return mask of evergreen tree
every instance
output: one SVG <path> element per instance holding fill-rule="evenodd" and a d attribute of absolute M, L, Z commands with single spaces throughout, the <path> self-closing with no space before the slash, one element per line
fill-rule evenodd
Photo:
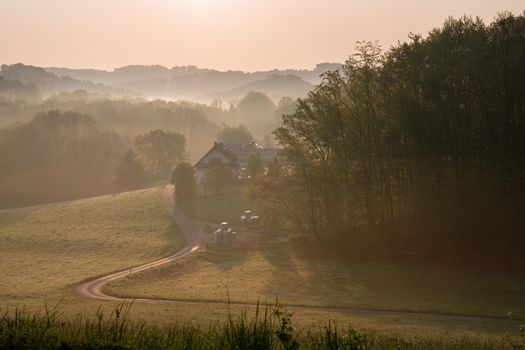
<path fill-rule="evenodd" d="M 253 135 L 249 131 L 245 125 L 241 124 L 237 127 L 233 127 L 225 126 L 217 135 L 217 140 L 222 143 L 241 144 L 248 144 L 254 140 Z"/>
<path fill-rule="evenodd" d="M 138 160 L 136 154 L 130 150 L 124 155 L 116 169 L 115 174 L 115 184 L 122 190 L 132 190 L 137 189 L 144 185 L 146 178 L 146 174 L 141 164 Z"/>
<path fill-rule="evenodd" d="M 171 182 L 175 187 L 175 194 L 177 198 L 184 199 L 191 199 L 195 197 L 197 191 L 197 187 L 196 182 L 195 173 L 194 169 L 192 165 L 186 162 L 183 162 L 178 164 L 176 168 L 173 170 Z"/>
<path fill-rule="evenodd" d="M 218 160 L 216 161 L 210 161 L 209 165 L 209 169 L 205 172 L 205 182 L 206 186 L 210 188 L 215 194 L 219 194 L 223 188 L 230 184 L 234 181 L 234 171 L 228 166 Z"/>

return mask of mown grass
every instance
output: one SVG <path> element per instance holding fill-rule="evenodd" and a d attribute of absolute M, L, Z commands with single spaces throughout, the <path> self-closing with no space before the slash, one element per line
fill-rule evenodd
<path fill-rule="evenodd" d="M 28 313 L 39 312 L 46 301 L 51 304 L 59 302 L 63 309 L 59 322 L 76 324 L 79 317 L 97 320 L 97 308 L 109 314 L 117 303 L 87 299 L 73 294 L 70 287 L 82 280 L 152 260 L 176 249 L 183 243 L 160 198 L 160 188 L 35 207 L 0 211 L 0 309 L 7 307 L 25 309 Z M 350 322 L 363 334 L 382 334 L 386 332 L 396 339 L 423 339 L 473 338 L 496 342 L 505 334 L 516 334 L 518 325 L 523 322 L 513 320 L 475 321 L 464 319 L 433 318 L 337 313 L 309 310 L 295 312 L 294 325 L 300 329 L 321 329 L 329 317 L 345 327 Z M 246 275 L 257 274 L 257 270 L 244 270 L 236 282 L 246 284 L 242 289 L 235 290 L 236 285 L 229 282 L 210 286 L 217 291 L 221 304 L 165 304 L 135 303 L 129 319 L 136 326 L 143 324 L 149 329 L 158 329 L 157 337 L 166 337 L 166 330 L 174 324 L 196 326 L 206 330 L 229 313 L 241 314 L 244 307 L 235 305 L 225 306 L 227 286 L 233 299 L 238 299 L 249 287 L 245 282 Z M 176 276 L 165 272 L 171 271 L 178 276 L 193 275 L 182 284 L 166 286 L 184 291 L 193 299 L 215 276 L 205 275 L 196 279 L 193 273 L 204 256 L 194 255 L 170 267 L 154 270 L 143 276 L 159 280 Z M 242 247 L 242 251 L 210 247 L 205 260 L 217 266 L 223 277 L 236 266 L 250 260 L 251 254 L 262 254 L 269 262 L 277 260 L 256 246 Z M 275 285 L 269 300 L 289 288 L 292 294 L 299 286 Z M 285 280 L 277 274 L 275 281 Z M 144 295 L 151 291 L 145 286 Z M 178 290 L 168 293 L 177 296 Z M 129 294 L 138 294 L 133 288 Z M 246 209 L 241 202 L 238 208 Z M 204 272 L 214 272 L 207 267 Z M 189 295 L 192 287 L 196 293 Z M 240 215 L 236 209 L 230 212 Z M 73 328 L 78 333 L 82 328 Z M 133 328 L 133 332 L 139 332 L 138 328 Z M 331 298 L 328 291 L 325 298 Z"/>
<path fill-rule="evenodd" d="M 253 315 L 248 316 L 246 310 L 241 312 L 235 317 L 230 311 L 225 318 L 205 327 L 195 323 L 176 323 L 162 327 L 149 325 L 143 322 L 131 322 L 127 317 L 131 305 L 120 304 L 116 307 L 108 319 L 100 309 L 93 319 L 81 316 L 74 320 L 64 321 L 60 319 L 60 309 L 47 310 L 43 315 L 30 314 L 16 310 L 12 312 L 6 312 L 0 321 L 0 348 L 13 349 L 23 348 L 40 349 L 259 349 L 281 349 L 286 350 L 309 349 L 470 349 L 525 349 L 525 336 L 523 328 L 520 335 L 492 339 L 461 336 L 438 338 L 429 336 L 408 338 L 399 336 L 357 331 L 350 326 L 339 328 L 334 321 L 328 320 L 323 327 L 304 329 L 296 329 L 291 315 L 278 306 L 257 307 Z"/>
<path fill-rule="evenodd" d="M 0 210 L 0 274 L 1 278 L 0 303 L 6 304 L 33 299 L 40 304 L 45 300 L 54 300 L 69 296 L 71 286 L 83 280 L 156 259 L 183 246 L 184 239 L 175 226 L 163 204 L 160 187 L 151 189 L 20 209 Z"/>
<path fill-rule="evenodd" d="M 389 259 L 363 260 L 336 258 L 327 252 L 307 251 L 297 244 L 292 244 L 266 231 L 249 226 L 235 225 L 239 238 L 230 246 L 224 247 L 213 244 L 213 237 L 209 235 L 207 247 L 191 257 L 162 268 L 158 271 L 132 276 L 109 285 L 107 290 L 113 294 L 129 297 L 142 297 L 168 299 L 223 301 L 228 290 L 233 301 L 253 303 L 259 300 L 273 300 L 277 295 L 284 304 L 331 307 L 344 307 L 485 316 L 525 319 L 525 280 L 519 272 L 499 273 L 490 266 L 462 267 L 420 260 L 416 257 L 405 261 Z M 244 208 L 250 207 L 240 190 L 233 194 L 214 196 L 202 196 L 190 201 L 179 201 L 178 205 L 190 216 L 206 222 L 235 221 Z"/>
<path fill-rule="evenodd" d="M 354 313 L 332 315 L 340 321 L 349 319 L 368 329 L 394 328 L 401 333 L 410 334 L 432 333 L 435 329 L 455 332 L 473 331 L 479 334 L 487 332 L 503 333 L 515 330 L 525 317 L 525 280 L 518 274 L 499 274 L 480 265 L 477 269 L 457 267 L 418 261 L 386 261 L 378 260 L 358 261 L 335 259 L 327 254 L 308 254 L 287 243 L 246 227 L 238 226 L 239 237 L 231 247 L 219 247 L 210 242 L 206 248 L 183 260 L 149 273 L 129 277 L 111 284 L 106 288 L 109 293 L 123 296 L 224 302 L 228 292 L 232 301 L 254 303 L 258 300 L 273 300 L 277 295 L 284 305 L 300 305 L 428 312 L 462 315 L 477 315 L 501 318 L 490 322 L 443 318 L 401 317 L 360 316 L 357 320 Z M 198 200 L 206 203 L 205 208 L 219 207 L 216 198 L 203 197 Z M 204 221 L 214 221 L 212 216 L 207 216 L 207 210 L 199 210 L 198 216 Z M 308 323 L 308 318 L 303 311 L 296 311 L 302 325 Z M 245 203 L 229 206 L 233 213 Z M 317 315 L 310 318 L 319 321 L 321 317 Z M 230 201 L 236 201 L 235 197 L 230 197 Z"/>
<path fill-rule="evenodd" d="M 167 266 L 154 273 L 135 275 L 111 284 L 108 288 L 109 293 L 131 297 L 148 297 L 152 298 L 219 301 L 224 299 L 228 290 L 233 301 L 250 303 L 265 299 L 270 300 L 278 296 L 284 304 L 333 307 L 348 307 L 370 309 L 430 312 L 501 317 L 508 316 L 525 319 L 525 280 L 516 275 L 501 275 L 454 269 L 449 267 L 430 264 L 371 261 L 357 262 L 337 261 L 326 258 L 306 258 L 282 247 L 269 247 L 250 252 L 220 248 L 211 248 L 186 259 Z"/>

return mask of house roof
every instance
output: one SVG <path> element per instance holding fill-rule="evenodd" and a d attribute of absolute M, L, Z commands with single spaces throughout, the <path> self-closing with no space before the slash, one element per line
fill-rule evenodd
<path fill-rule="evenodd" d="M 228 160 L 230 163 L 237 164 L 237 156 L 223 144 L 218 142 L 215 142 L 214 146 L 195 164 L 195 167 L 204 167 L 206 166 L 205 161 L 208 155 L 215 150 L 219 151 L 223 156 L 226 160 Z"/>
<path fill-rule="evenodd" d="M 232 165 L 238 166 L 239 161 L 245 161 L 250 156 L 256 153 L 260 154 L 261 158 L 264 160 L 269 160 L 274 159 L 280 150 L 276 148 L 265 148 L 254 142 L 245 145 L 241 144 L 226 144 L 215 142 L 214 146 L 195 164 L 195 167 L 199 167 L 204 168 L 208 165 L 206 160 L 209 154 L 215 150 L 219 151 L 226 160 Z"/>
<path fill-rule="evenodd" d="M 276 157 L 278 149 L 272 148 L 265 148 L 255 142 L 251 142 L 251 143 L 243 145 L 244 144 L 225 144 L 223 145 L 239 158 L 247 158 L 255 153 L 259 153 L 263 159 L 272 159 Z"/>

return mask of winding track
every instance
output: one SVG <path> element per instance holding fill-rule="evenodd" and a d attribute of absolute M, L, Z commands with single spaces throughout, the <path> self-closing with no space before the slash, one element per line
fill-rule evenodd
<path fill-rule="evenodd" d="M 74 287 L 74 291 L 79 295 L 94 299 L 113 301 L 124 301 L 127 299 L 108 295 L 103 292 L 103 288 L 109 283 L 125 277 L 134 274 L 158 267 L 163 265 L 180 259 L 199 249 L 201 242 L 201 237 L 200 230 L 180 209 L 175 206 L 173 195 L 174 185 L 169 185 L 164 188 L 162 195 L 163 201 L 172 218 L 184 234 L 186 241 L 186 245 L 179 251 L 167 257 L 148 263 L 117 272 L 88 281 Z M 137 301 L 142 299 L 133 299 Z"/>
<path fill-rule="evenodd" d="M 139 273 L 147 270 L 159 267 L 186 257 L 200 248 L 202 243 L 202 236 L 200 228 L 191 220 L 176 206 L 173 197 L 174 186 L 168 185 L 163 190 L 162 195 L 163 201 L 172 218 L 184 234 L 186 239 L 186 246 L 177 252 L 167 257 L 148 263 L 117 272 L 88 281 L 76 286 L 73 289 L 76 294 L 89 298 L 108 301 L 130 301 L 160 304 L 206 304 L 213 305 L 226 304 L 223 302 L 204 300 L 161 299 L 143 298 L 123 298 L 109 295 L 104 293 L 103 289 L 109 283 L 133 274 Z M 350 313 L 354 315 L 373 316 L 411 316 L 417 318 L 432 318 L 486 321 L 492 319 L 504 319 L 503 317 L 487 316 L 458 315 L 454 314 L 426 312 L 396 311 L 353 308 L 327 307 L 320 307 L 300 305 L 286 305 L 286 309 L 305 311 L 318 311 L 334 313 Z M 230 301 L 230 305 L 254 306 L 256 304 Z"/>

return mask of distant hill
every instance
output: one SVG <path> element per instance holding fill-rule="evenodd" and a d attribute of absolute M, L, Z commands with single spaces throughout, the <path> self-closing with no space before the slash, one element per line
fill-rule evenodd
<path fill-rule="evenodd" d="M 120 89 L 108 86 L 101 83 L 97 83 L 87 80 L 80 80 L 66 75 L 60 76 L 43 68 L 18 63 L 11 65 L 1 65 L 0 75 L 5 79 L 12 81 L 17 81 L 24 84 L 33 84 L 43 96 L 47 96 L 62 92 L 71 92 L 77 90 L 85 90 L 89 92 L 106 93 L 116 96 L 138 96 L 138 94 L 124 89 Z"/>
<path fill-rule="evenodd" d="M 313 87 L 311 83 L 304 80 L 300 77 L 295 75 L 280 75 L 274 74 L 266 77 L 266 78 L 245 84 L 227 92 L 221 93 L 215 96 L 222 99 L 232 99 L 239 96 L 243 96 L 250 92 L 254 91 L 263 93 L 269 96 L 276 101 L 277 101 L 283 97 L 290 97 L 295 99 L 300 97 L 304 97 Z"/>
<path fill-rule="evenodd" d="M 38 88 L 32 82 L 28 83 L 24 83 L 18 80 L 14 80 L 6 79 L 4 76 L 0 75 L 0 102 L 9 101 L 23 100 L 28 101 L 34 101 L 40 99 L 40 94 Z"/>
<path fill-rule="evenodd" d="M 261 71 L 255 72 L 231 71 L 221 71 L 191 66 L 177 66 L 170 68 L 158 65 L 148 66 L 137 65 L 121 67 L 110 71 L 91 69 L 74 69 L 55 67 L 43 68 L 20 63 L 11 65 L 1 65 L 0 76 L 7 80 L 33 85 L 41 96 L 45 97 L 63 92 L 72 92 L 78 90 L 84 90 L 91 93 L 109 94 L 113 96 L 141 96 L 153 99 L 159 98 L 169 100 L 188 100 L 204 103 L 208 103 L 217 98 L 228 100 L 239 100 L 249 92 L 261 92 L 271 97 L 276 103 L 281 97 L 303 98 L 312 87 L 320 82 L 320 75 L 329 70 L 336 70 L 342 65 L 334 63 L 327 63 L 319 64 L 310 70 L 300 70 L 294 69 Z"/>
<path fill-rule="evenodd" d="M 304 97 L 311 86 L 320 83 L 320 75 L 329 70 L 336 70 L 342 65 L 335 63 L 323 63 L 316 66 L 311 70 L 299 70 L 293 69 L 252 72 L 232 71 L 221 71 L 191 66 L 177 66 L 170 68 L 158 65 L 148 66 L 135 65 L 118 68 L 111 71 L 88 69 L 73 69 L 53 67 L 44 69 L 48 72 L 60 76 L 107 85 L 113 88 L 124 89 L 135 91 L 151 98 L 176 99 L 185 99 L 207 103 L 217 97 L 239 99 L 250 91 L 262 92 L 278 100 L 281 96 Z"/>

